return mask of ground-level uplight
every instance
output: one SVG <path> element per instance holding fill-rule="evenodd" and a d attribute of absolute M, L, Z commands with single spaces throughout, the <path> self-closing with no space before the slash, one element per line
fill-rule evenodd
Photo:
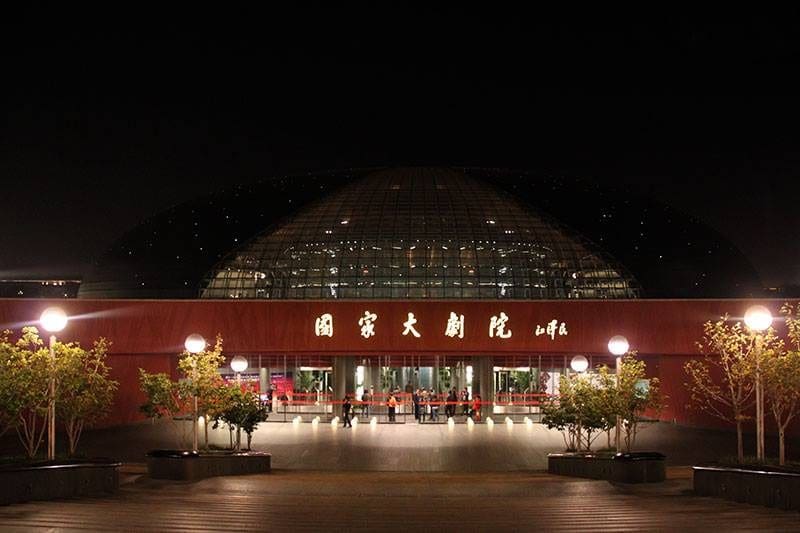
<path fill-rule="evenodd" d="M 370 425 L 372 429 L 373 428 L 377 427 L 378 421 L 377 417 L 372 417 L 370 421 Z"/>
<path fill-rule="evenodd" d="M 762 353 L 762 347 L 763 339 L 760 333 L 766 330 L 771 326 L 773 319 L 771 312 L 765 307 L 761 305 L 755 305 L 747 309 L 744 316 L 744 320 L 747 327 L 753 332 L 755 339 L 755 346 L 754 353 L 756 364 L 755 386 L 756 400 L 756 425 L 757 441 L 756 458 L 760 461 L 764 461 L 765 450 L 764 437 L 765 433 L 764 426 L 764 395 L 760 364 Z"/>
<path fill-rule="evenodd" d="M 486 422 L 488 428 L 491 429 L 494 427 L 494 421 L 491 417 L 487 417 Z"/>
<path fill-rule="evenodd" d="M 337 428 L 340 420 L 338 416 L 336 416 L 331 420 L 331 424 L 332 428 Z"/>
<path fill-rule="evenodd" d="M 473 429 L 475 424 L 473 419 L 471 418 L 467 418 L 467 426 L 469 430 Z"/>
<path fill-rule="evenodd" d="M 533 421 L 528 416 L 524 416 L 524 421 L 526 425 L 528 428 L 532 428 L 533 424 Z"/>
<path fill-rule="evenodd" d="M 453 429 L 455 425 L 455 422 L 453 418 L 452 417 L 448 417 L 447 423 L 449 429 Z"/>
<path fill-rule="evenodd" d="M 48 460 L 55 460 L 55 455 L 55 376 L 54 372 L 55 368 L 55 350 L 56 336 L 53 334 L 64 329 L 68 322 L 68 316 L 61 308 L 55 307 L 49 307 L 43 311 L 40 317 L 40 325 L 51 334 L 49 340 L 49 346 L 51 366 L 50 373 L 48 412 Z"/>
<path fill-rule="evenodd" d="M 508 428 L 512 427 L 514 423 L 512 419 L 511 418 L 507 416 L 506 418 L 505 416 L 505 423 Z"/>
<path fill-rule="evenodd" d="M 191 334 L 185 339 L 184 346 L 186 351 L 194 355 L 195 355 L 205 350 L 206 346 L 206 341 L 200 334 Z M 193 418 L 193 450 L 198 450 L 199 446 L 199 429 L 198 418 L 199 414 L 198 403 L 198 398 L 196 394 L 194 394 L 193 403 L 194 401 Z M 193 381 L 196 380 L 196 361 L 193 361 L 192 365 L 193 369 Z"/>

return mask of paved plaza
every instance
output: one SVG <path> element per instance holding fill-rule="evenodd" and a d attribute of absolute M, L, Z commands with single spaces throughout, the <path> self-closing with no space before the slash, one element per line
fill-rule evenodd
<path fill-rule="evenodd" d="M 800 530 L 800 514 L 692 496 L 689 469 L 671 469 L 667 483 L 647 486 L 628 486 L 523 472 L 491 473 L 320 472 L 316 471 L 275 470 L 272 474 L 208 479 L 197 483 L 152 481 L 128 469 L 122 489 L 115 496 L 54 502 L 38 502 L 0 507 L 0 523 L 3 531 L 28 531 L 33 529 L 119 531 L 257 531 L 485 531 L 489 530 L 584 531 L 701 531 L 764 530 L 789 531 Z"/>
<path fill-rule="evenodd" d="M 333 428 L 327 423 L 321 423 L 316 427 L 306 421 L 300 424 L 272 423 L 261 424 L 255 434 L 252 445 L 255 450 L 272 452 L 274 468 L 306 470 L 472 472 L 527 471 L 545 470 L 547 466 L 547 454 L 564 450 L 564 444 L 560 433 L 538 424 L 529 425 L 517 423 L 510 427 L 500 421 L 491 428 L 482 423 L 471 429 L 463 423 L 450 428 L 445 424 L 379 424 L 374 427 L 362 422 L 351 429 Z M 188 423 L 146 423 L 95 431 L 87 431 L 81 442 L 81 450 L 89 456 L 111 456 L 127 462 L 144 462 L 144 452 L 150 449 L 178 447 L 183 433 L 184 447 L 190 444 Z M 665 423 L 656 423 L 643 428 L 638 437 L 637 449 L 661 451 L 667 455 L 669 465 L 690 465 L 735 454 L 735 434 L 730 432 L 692 429 Z M 220 446 L 228 445 L 229 435 L 226 430 L 211 431 L 211 443 Z M 595 449 L 605 445 L 604 435 L 596 440 Z"/>

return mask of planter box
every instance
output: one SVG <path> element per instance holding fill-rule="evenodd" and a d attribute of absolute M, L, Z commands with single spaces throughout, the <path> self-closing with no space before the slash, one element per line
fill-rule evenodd
<path fill-rule="evenodd" d="M 149 476 L 154 479 L 162 479 L 194 481 L 209 477 L 220 476 L 262 473 L 271 472 L 271 455 L 267 453 L 253 452 L 208 452 L 202 453 L 174 450 L 157 450 L 147 453 L 147 465 Z"/>
<path fill-rule="evenodd" d="M 648 453 L 608 454 L 576 453 L 548 454 L 548 472 L 553 474 L 604 480 L 625 483 L 639 483 L 662 482 L 665 478 L 665 455 L 649 452 Z"/>
<path fill-rule="evenodd" d="M 788 510 L 800 510 L 800 474 L 797 473 L 717 466 L 698 466 L 693 468 L 693 480 L 694 490 L 697 495 L 716 497 L 744 503 Z"/>
<path fill-rule="evenodd" d="M 85 496 L 101 493 L 113 493 L 119 489 L 119 463 L 108 461 L 72 461 L 55 464 L 48 462 L 23 466 L 11 466 L 0 468 L 0 505 L 4 505 L 35 500 L 47 500 Z"/>

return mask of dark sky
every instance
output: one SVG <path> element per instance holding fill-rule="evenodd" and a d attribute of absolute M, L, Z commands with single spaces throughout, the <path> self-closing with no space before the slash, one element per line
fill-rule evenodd
<path fill-rule="evenodd" d="M 563 173 L 646 194 L 698 217 L 733 241 L 754 263 L 767 285 L 800 283 L 800 103 L 800 25 L 794 15 L 748 16 L 725 21 L 642 16 L 639 20 L 561 17 L 523 13 L 395 8 L 346 12 L 334 9 L 301 14 L 242 14 L 225 20 L 158 22 L 108 14 L 102 22 L 41 21 L 38 13 L 17 21 L 2 36 L 4 105 L 0 153 L 2 191 L 0 227 L 0 274 L 4 277 L 78 274 L 116 237 L 143 218 L 166 207 L 231 184 L 278 174 L 335 168 L 417 164 L 493 166 Z"/>

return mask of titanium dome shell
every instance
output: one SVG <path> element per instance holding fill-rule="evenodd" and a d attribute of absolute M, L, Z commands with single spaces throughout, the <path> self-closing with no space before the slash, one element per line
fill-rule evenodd
<path fill-rule="evenodd" d="M 372 173 L 307 206 L 284 221 L 259 234 L 229 253 L 204 278 L 200 291 L 200 298 L 283 299 L 427 299 L 496 299 L 639 298 L 639 284 L 624 268 L 589 241 L 543 214 L 526 207 L 509 194 L 451 168 L 399 168 Z"/>

